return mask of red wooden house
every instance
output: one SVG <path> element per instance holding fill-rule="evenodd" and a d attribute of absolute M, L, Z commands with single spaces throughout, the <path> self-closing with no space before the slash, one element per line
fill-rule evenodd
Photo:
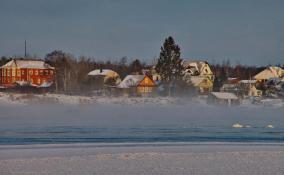
<path fill-rule="evenodd" d="M 0 79 L 1 86 L 8 88 L 10 87 L 21 86 L 45 87 L 49 86 L 53 83 L 54 79 L 54 67 L 52 67 L 48 64 L 43 61 L 39 60 L 11 60 L 0 68 L 1 81 Z"/>

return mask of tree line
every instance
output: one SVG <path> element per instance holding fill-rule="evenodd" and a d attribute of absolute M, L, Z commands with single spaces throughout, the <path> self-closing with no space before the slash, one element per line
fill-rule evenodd
<path fill-rule="evenodd" d="M 137 58 L 129 63 L 127 57 L 123 57 L 116 61 L 110 61 L 94 60 L 96 59 L 82 56 L 80 57 L 76 57 L 60 50 L 56 50 L 49 53 L 43 58 L 41 59 L 55 68 L 54 90 L 58 93 L 70 93 L 77 94 L 91 90 L 89 78 L 87 75 L 90 71 L 97 69 L 110 69 L 118 73 L 122 79 L 129 74 L 142 74 L 142 69 L 150 69 L 154 66 L 157 73 L 161 75 L 162 79 L 162 83 L 167 84 L 174 82 L 180 82 L 183 75 L 183 69 L 181 55 L 181 50 L 172 37 L 165 38 L 165 40 L 161 48 L 159 57 L 157 60 L 155 65 L 148 65 Z M 249 79 L 266 67 L 248 66 L 239 64 L 239 65 L 232 66 L 229 61 L 225 61 L 220 64 L 211 64 L 210 66 L 215 76 L 215 80 L 222 84 L 229 77 L 236 77 L 240 79 Z M 2 56 L 0 60 L 0 67 L 12 59 Z M 13 58 L 16 59 L 36 59 L 28 57 L 26 58 Z M 277 65 L 280 67 L 284 67 L 284 65 Z"/>

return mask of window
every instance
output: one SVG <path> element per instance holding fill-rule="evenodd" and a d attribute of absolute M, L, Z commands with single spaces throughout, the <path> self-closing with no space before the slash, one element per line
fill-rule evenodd
<path fill-rule="evenodd" d="M 39 77 L 37 80 L 38 85 L 39 84 L 41 84 L 41 81 Z"/>
<path fill-rule="evenodd" d="M 43 70 L 40 70 L 39 75 L 43 75 Z"/>
<path fill-rule="evenodd" d="M 21 73 L 21 71 L 19 70 L 17 70 L 17 76 L 20 77 Z"/>
<path fill-rule="evenodd" d="M 3 75 L 6 76 L 6 69 L 3 69 Z"/>
<path fill-rule="evenodd" d="M 50 70 L 50 75 L 53 75 L 53 70 Z"/>
<path fill-rule="evenodd" d="M 17 76 L 16 75 L 16 69 L 12 68 L 11 71 L 13 72 L 11 72 L 13 77 Z"/>
<path fill-rule="evenodd" d="M 23 70 L 21 72 L 23 76 L 25 73 L 25 71 Z"/>
<path fill-rule="evenodd" d="M 29 70 L 29 75 L 33 75 L 33 70 Z"/>
<path fill-rule="evenodd" d="M 9 78 L 10 74 L 10 69 L 7 69 L 7 75 Z"/>
<path fill-rule="evenodd" d="M 34 74 L 37 75 L 38 75 L 38 70 L 35 70 Z"/>

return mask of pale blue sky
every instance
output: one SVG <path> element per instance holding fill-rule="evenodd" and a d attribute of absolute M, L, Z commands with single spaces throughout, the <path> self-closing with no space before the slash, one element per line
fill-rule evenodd
<path fill-rule="evenodd" d="M 24 54 L 24 40 L 28 40 L 28 50 L 29 54 L 43 57 L 52 50 L 59 49 L 77 56 L 81 55 L 90 56 L 100 59 L 117 59 L 124 56 L 131 58 L 138 58 L 150 62 L 154 57 L 159 55 L 160 47 L 167 36 L 172 35 L 181 48 L 183 58 L 202 59 L 217 63 L 229 58 L 232 63 L 239 62 L 243 64 L 258 65 L 284 63 L 284 0 L 278 0 L 170 0 L 44 0 L 0 0 L 0 55 L 11 56 Z"/>

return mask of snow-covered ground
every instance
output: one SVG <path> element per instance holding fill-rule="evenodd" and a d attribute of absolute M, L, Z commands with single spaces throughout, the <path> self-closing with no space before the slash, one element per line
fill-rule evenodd
<path fill-rule="evenodd" d="M 189 98 L 169 97 L 129 97 L 121 96 L 117 97 L 101 96 L 82 96 L 59 94 L 53 94 L 49 93 L 45 94 L 32 94 L 14 93 L 10 93 L 0 92 L 0 104 L 4 105 L 11 104 L 23 105 L 28 104 L 54 104 L 73 105 L 96 104 L 101 104 L 124 105 L 168 105 L 195 105 L 208 106 L 206 98 L 202 97 Z M 253 104 L 251 99 L 245 99 L 241 101 L 240 106 L 245 107 L 274 107 L 278 108 L 279 107 L 284 107 L 284 101 L 281 99 L 264 99 L 259 101 L 258 104 Z"/>
<path fill-rule="evenodd" d="M 145 104 L 145 105 L 149 104 L 149 105 L 153 104 L 157 105 L 180 104 L 184 103 L 184 99 L 172 97 L 122 97 L 124 96 L 119 97 L 97 96 L 87 97 L 89 96 L 79 96 L 59 94 L 32 94 L 10 93 L 6 93 L 0 92 L 0 104 L 49 104 L 47 103 L 54 104 L 63 104 L 72 105 L 95 104 L 108 104 L 131 105 L 138 105 Z"/>
<path fill-rule="evenodd" d="M 271 174 L 276 175 L 284 175 L 284 149 L 283 145 L 265 144 L 241 144 L 211 143 L 207 144 L 201 143 L 193 144 L 176 143 L 172 144 L 158 144 L 154 145 L 148 144 L 134 145 L 117 145 L 113 144 L 103 145 L 90 144 L 56 145 L 16 146 L 0 146 L 0 175 L 21 175 L 25 174 L 34 175 L 115 175 L 151 174 L 160 175 L 184 174 L 205 175 L 205 174 L 222 175 L 242 175 L 246 174 L 253 175 L 267 175 Z"/>

